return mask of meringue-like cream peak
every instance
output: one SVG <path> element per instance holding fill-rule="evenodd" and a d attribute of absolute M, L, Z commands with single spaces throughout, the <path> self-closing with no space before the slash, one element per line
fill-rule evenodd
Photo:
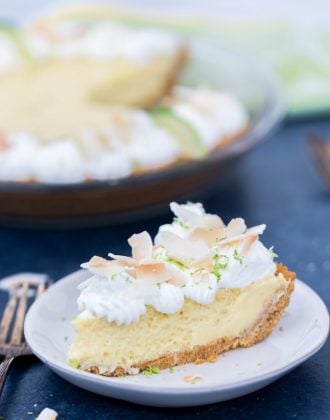
<path fill-rule="evenodd" d="M 110 253 L 111 260 L 95 256 L 81 266 L 93 275 L 79 286 L 80 294 L 78 302 L 81 317 L 87 319 L 96 317 L 100 318 L 104 317 L 110 322 L 115 322 L 119 325 L 135 323 L 145 312 L 148 304 L 161 313 L 168 314 L 180 311 L 186 298 L 204 305 L 212 303 L 218 290 L 222 288 L 241 288 L 252 282 L 264 279 L 275 274 L 274 252 L 266 248 L 259 239 L 266 226 L 262 224 L 248 229 L 243 219 L 239 218 L 233 219 L 226 226 L 219 216 L 206 213 L 201 203 L 178 204 L 174 202 L 169 205 L 175 216 L 172 223 L 160 226 L 154 244 L 149 234 L 145 231 L 132 236 L 127 240 L 133 252 L 130 257 Z"/>

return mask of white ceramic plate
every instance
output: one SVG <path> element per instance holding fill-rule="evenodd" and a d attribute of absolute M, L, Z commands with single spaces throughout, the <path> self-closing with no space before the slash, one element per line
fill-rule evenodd
<path fill-rule="evenodd" d="M 27 315 L 25 323 L 25 337 L 33 352 L 56 373 L 73 384 L 96 393 L 145 405 L 175 407 L 200 405 L 219 402 L 247 394 L 267 385 L 297 366 L 319 350 L 326 340 L 329 330 L 329 315 L 326 307 L 318 295 L 303 282 L 297 281 L 291 303 L 284 316 L 270 337 L 249 349 L 240 349 L 228 352 L 218 359 L 216 363 L 209 364 L 180 366 L 175 368 L 172 374 L 168 369 L 159 374 L 147 377 L 141 374 L 134 376 L 119 378 L 108 378 L 95 375 L 72 368 L 66 364 L 66 353 L 73 336 L 73 330 L 69 323 L 76 313 L 77 285 L 87 277 L 88 273 L 78 271 L 66 277 L 54 285 L 32 305 Z M 192 384 L 183 380 L 186 375 L 199 375 L 201 379 Z"/>

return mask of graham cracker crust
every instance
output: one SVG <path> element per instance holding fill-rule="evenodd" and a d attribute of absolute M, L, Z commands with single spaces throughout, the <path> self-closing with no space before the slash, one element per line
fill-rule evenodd
<path fill-rule="evenodd" d="M 159 102 L 163 97 L 169 93 L 176 81 L 178 77 L 188 61 L 189 57 L 189 49 L 187 44 L 182 44 L 175 54 L 175 62 L 173 63 L 173 67 L 169 73 L 163 81 L 161 88 L 158 92 L 152 92 L 149 97 L 145 98 L 143 102 L 141 101 L 137 107 L 142 109 L 151 107 Z"/>
<path fill-rule="evenodd" d="M 271 334 L 284 312 L 290 301 L 290 296 L 294 289 L 294 281 L 297 275 L 293 272 L 289 271 L 287 267 L 278 262 L 276 274 L 282 274 L 289 282 L 289 284 L 285 294 L 284 294 L 268 308 L 264 314 L 251 330 L 247 331 L 242 337 L 225 337 L 218 340 L 207 345 L 196 346 L 192 349 L 187 351 L 172 353 L 156 359 L 141 362 L 132 366 L 142 371 L 149 367 L 157 367 L 161 369 L 165 369 L 184 364 L 193 363 L 198 364 L 206 362 L 215 362 L 220 354 L 226 351 L 242 347 L 249 347 L 263 340 Z M 102 373 L 102 376 L 115 377 L 126 375 L 128 374 L 123 367 L 118 367 L 112 372 L 108 372 Z M 97 366 L 93 366 L 85 370 L 95 374 L 100 374 Z"/>

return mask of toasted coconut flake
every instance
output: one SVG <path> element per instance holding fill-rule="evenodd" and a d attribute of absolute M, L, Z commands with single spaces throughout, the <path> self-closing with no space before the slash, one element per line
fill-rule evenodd
<path fill-rule="evenodd" d="M 203 227 L 207 229 L 220 229 L 225 227 L 225 226 L 221 218 L 218 216 L 217 215 L 205 214 L 203 218 Z"/>
<path fill-rule="evenodd" d="M 138 265 L 138 261 L 131 257 L 123 256 L 111 253 L 108 254 L 108 255 L 120 263 L 124 266 L 133 267 Z"/>
<path fill-rule="evenodd" d="M 198 375 L 188 375 L 184 377 L 184 381 L 188 383 L 193 384 L 202 379 L 202 377 Z"/>
<path fill-rule="evenodd" d="M 263 234 L 264 230 L 266 229 L 266 225 L 265 224 L 261 224 L 256 226 L 255 226 L 246 230 L 246 234 L 253 235 L 259 235 Z"/>
<path fill-rule="evenodd" d="M 248 252 L 252 245 L 258 238 L 258 236 L 256 235 L 251 235 L 253 236 L 249 236 L 243 241 L 243 245 L 241 249 L 241 252 L 244 254 Z"/>
<path fill-rule="evenodd" d="M 123 266 L 120 262 L 107 260 L 103 258 L 97 256 L 93 256 L 90 260 L 91 261 L 81 264 L 81 267 L 89 270 L 91 273 L 104 276 L 111 276 L 118 273 L 123 271 L 124 267 Z"/>
<path fill-rule="evenodd" d="M 246 230 L 246 226 L 245 221 L 241 218 L 235 218 L 230 221 L 226 228 L 226 232 L 228 237 L 239 235 L 243 234 Z"/>
<path fill-rule="evenodd" d="M 161 283 L 170 279 L 171 275 L 168 270 L 166 266 L 163 262 L 155 262 L 152 264 L 141 264 L 136 267 L 135 271 L 135 275 L 137 280 L 143 280 L 152 284 Z"/>
<path fill-rule="evenodd" d="M 190 266 L 196 269 L 194 270 L 202 269 L 202 268 L 211 272 L 213 269 L 214 262 L 213 259 L 213 255 L 209 255 L 205 257 L 207 258 L 199 259 L 201 260 L 193 262 Z"/>
<path fill-rule="evenodd" d="M 191 234 L 188 239 L 195 241 L 196 240 L 200 240 L 205 242 L 208 246 L 212 246 L 217 240 L 218 238 L 222 238 L 226 235 L 226 231 L 225 228 L 213 229 L 196 228 Z"/>
<path fill-rule="evenodd" d="M 148 232 L 144 231 L 138 234 L 133 234 L 128 240 L 128 242 L 132 249 L 132 257 L 137 260 L 146 259 L 147 259 L 151 258 L 153 245 L 152 240 Z"/>
<path fill-rule="evenodd" d="M 168 271 L 170 274 L 171 278 L 168 282 L 168 283 L 178 287 L 180 287 L 186 284 L 186 276 L 180 269 L 175 266 L 171 264 L 166 263 L 166 267 Z"/>
<path fill-rule="evenodd" d="M 209 254 L 209 250 L 208 246 L 204 242 L 200 240 L 192 241 L 188 239 L 181 238 L 172 232 L 168 231 L 164 231 L 159 233 L 159 244 L 164 246 L 169 256 L 176 259 L 180 261 L 193 260 L 199 260 L 205 258 Z"/>
<path fill-rule="evenodd" d="M 237 244 L 237 245 L 241 244 L 244 240 L 250 237 L 257 237 L 263 233 L 266 227 L 265 223 L 257 226 L 248 229 L 242 234 L 235 235 L 227 238 L 222 239 L 220 242 L 221 245 L 225 245 L 229 244 L 232 245 Z"/>
<path fill-rule="evenodd" d="M 58 414 L 55 410 L 45 407 L 36 418 L 36 420 L 56 420 L 58 416 Z"/>

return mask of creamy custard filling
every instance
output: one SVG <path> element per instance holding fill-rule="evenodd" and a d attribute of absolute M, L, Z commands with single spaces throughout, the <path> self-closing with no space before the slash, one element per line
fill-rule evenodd
<path fill-rule="evenodd" d="M 219 289 L 212 304 L 201 305 L 187 298 L 181 310 L 170 315 L 159 313 L 152 307 L 148 305 L 146 314 L 140 318 L 139 322 L 128 325 L 118 325 L 112 321 L 111 325 L 105 318 L 94 318 L 88 319 L 76 318 L 73 322 L 77 335 L 68 355 L 69 359 L 80 360 L 81 366 L 90 367 L 101 364 L 104 372 L 111 372 L 117 367 L 125 368 L 144 361 L 154 360 L 165 355 L 192 349 L 196 345 L 201 346 L 209 344 L 220 337 L 235 338 L 249 333 L 251 329 L 255 327 L 257 322 L 261 322 L 265 312 L 286 291 L 288 283 L 282 275 L 277 276 L 269 275 L 242 288 L 224 289 Z M 147 331 L 147 334 L 141 334 L 140 331 Z"/>
<path fill-rule="evenodd" d="M 80 294 L 78 300 L 79 318 L 84 320 L 103 318 L 118 325 L 130 325 L 142 320 L 150 307 L 162 314 L 178 314 L 189 300 L 206 307 L 215 301 L 221 290 L 242 290 L 251 284 L 256 284 L 275 277 L 274 251 L 266 249 L 259 239 L 259 235 L 265 230 L 265 224 L 248 229 L 243 219 L 234 219 L 226 225 L 218 216 L 205 213 L 203 205 L 190 203 L 182 205 L 171 203 L 171 208 L 175 216 L 172 224 L 161 226 L 153 244 L 152 240 L 147 232 L 133 235 L 128 241 L 132 249 L 132 257 L 109 254 L 113 259 L 109 260 L 98 257 L 94 257 L 82 266 L 90 271 L 92 276 L 79 286 Z"/>

